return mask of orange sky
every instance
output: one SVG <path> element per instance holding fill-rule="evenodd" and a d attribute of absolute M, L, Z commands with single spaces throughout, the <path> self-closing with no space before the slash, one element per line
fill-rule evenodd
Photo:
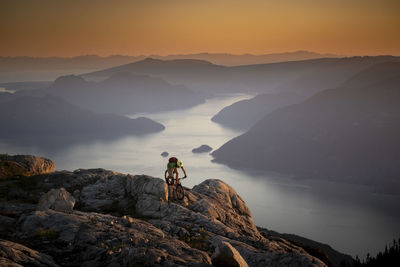
<path fill-rule="evenodd" d="M 135 55 L 193 53 L 204 52 L 247 53 L 258 54 L 302 50 L 307 50 L 324 53 L 335 53 L 345 55 L 365 55 L 388 54 L 400 55 L 400 0 L 230 0 L 86 0 L 67 0 L 0 0 L 0 56 L 73 56 L 85 54 L 96 54 L 104 56 L 115 54 Z"/>

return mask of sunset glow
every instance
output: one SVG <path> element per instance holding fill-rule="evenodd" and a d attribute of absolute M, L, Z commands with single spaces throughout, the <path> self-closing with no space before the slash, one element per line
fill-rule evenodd
<path fill-rule="evenodd" d="M 190 53 L 207 52 L 213 53 L 258 54 L 302 50 L 308 50 L 323 53 L 334 53 L 344 55 L 370 55 L 385 54 L 400 55 L 400 1 L 393 0 L 375 1 L 369 0 L 341 1 L 325 1 L 311 0 L 299 1 L 291 0 L 275 1 L 243 0 L 195 1 L 172 0 L 168 1 L 127 1 L 123 0 L 113 1 L 55 1 L 49 0 L 27 1 L 2 0 L 0 4 L 0 29 L 1 35 L 0 56 L 73 56 L 85 54 L 95 54 L 106 56 L 114 54 L 137 55 Z"/>

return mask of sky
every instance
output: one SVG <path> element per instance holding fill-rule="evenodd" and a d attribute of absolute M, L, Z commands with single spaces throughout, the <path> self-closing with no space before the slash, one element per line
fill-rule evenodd
<path fill-rule="evenodd" d="M 0 56 L 34 56 L 38 57 L 59 56 L 68 57 L 89 54 L 105 56 L 117 54 L 126 55 L 181 54 L 207 52 L 211 53 L 254 54 L 264 54 L 303 50 L 344 55 L 372 55 L 385 54 L 400 55 L 400 0 L 202 0 L 79 0 L 0 0 Z"/>

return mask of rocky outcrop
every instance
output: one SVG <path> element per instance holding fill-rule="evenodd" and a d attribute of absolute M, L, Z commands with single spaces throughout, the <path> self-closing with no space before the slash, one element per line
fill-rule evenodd
<path fill-rule="evenodd" d="M 126 181 L 126 188 L 127 194 L 133 198 L 134 207 L 136 215 L 153 218 L 158 218 L 164 216 L 166 211 L 168 208 L 168 187 L 166 183 L 162 180 L 157 178 L 150 177 L 145 175 L 136 175 L 135 177 L 129 177 Z"/>
<path fill-rule="evenodd" d="M 53 210 L 65 212 L 69 213 L 72 212 L 73 208 L 75 204 L 75 200 L 74 197 L 72 197 L 70 193 L 63 188 L 59 188 L 61 189 L 52 189 L 47 193 L 40 198 L 38 205 L 38 209 L 41 210 L 53 209 Z"/>
<path fill-rule="evenodd" d="M 29 248 L 20 244 L 5 240 L 0 239 L 0 266 L 9 267 L 35 266 L 49 266 L 54 267 L 59 266 L 53 261 L 52 257 Z"/>
<path fill-rule="evenodd" d="M 292 234 L 284 234 L 263 228 L 257 227 L 261 234 L 267 238 L 272 239 L 280 238 L 284 239 L 305 249 L 309 254 L 314 256 L 318 258 L 324 262 L 329 266 L 338 267 L 343 266 L 351 266 L 353 262 L 353 258 L 349 255 L 344 254 L 337 251 L 328 245 L 312 240 L 299 236 Z"/>
<path fill-rule="evenodd" d="M 218 266 L 222 266 L 243 267 L 248 267 L 248 265 L 241 256 L 240 253 L 227 242 L 220 242 L 220 243 L 216 248 L 214 253 L 212 256 L 212 261 L 213 265 Z"/>
<path fill-rule="evenodd" d="M 130 266 L 135 265 L 146 266 L 196 266 L 193 264 L 211 265 L 213 255 L 213 263 L 232 261 L 236 262 L 241 266 L 297 266 L 326 266 L 323 262 L 307 253 L 304 249 L 289 242 L 282 238 L 269 239 L 261 234 L 255 225 L 250 210 L 234 189 L 222 181 L 213 179 L 207 180 L 191 189 L 185 188 L 185 198 L 181 201 L 176 200 L 170 192 L 174 187 L 169 188 L 163 180 L 145 175 L 128 175 L 100 169 L 67 171 L 35 176 L 35 186 L 28 189 L 41 196 L 52 188 L 63 188 L 69 192 L 73 192 L 76 203 L 73 212 L 64 212 L 51 209 L 34 210 L 27 204 L 13 206 L 19 212 L 13 215 L 7 214 L 7 205 L 0 205 L 0 214 L 15 221 L 15 231 L 1 234 L 9 240 L 18 240 L 31 248 L 54 257 L 59 265 L 66 266 L 79 265 L 94 266 L 99 265 Z M 65 192 L 58 189 L 49 192 Z"/>
<path fill-rule="evenodd" d="M 204 153 L 212 151 L 212 147 L 211 147 L 207 145 L 202 145 L 197 148 L 192 149 L 192 153 Z"/>
<path fill-rule="evenodd" d="M 38 174 L 42 174 L 54 172 L 56 165 L 52 160 L 45 158 L 28 155 L 17 155 L 13 156 L 5 154 L 0 154 L 0 178 L 7 178 L 15 176 L 29 176 Z"/>
<path fill-rule="evenodd" d="M 18 234 L 19 238 L 26 239 L 37 239 L 51 241 L 48 250 L 53 251 L 52 246 L 64 246 L 65 250 L 58 252 L 62 254 L 60 265 L 78 264 L 89 266 L 107 266 L 114 264 L 121 266 L 158 266 L 164 263 L 187 265 L 192 262 L 199 262 L 210 263 L 211 261 L 207 253 L 192 248 L 187 244 L 171 236 L 167 236 L 164 232 L 145 221 L 129 217 L 118 217 L 96 213 L 89 213 L 76 211 L 72 214 L 49 210 L 45 211 L 35 211 L 21 221 L 21 230 Z M 74 257 L 69 264 L 64 257 L 75 251 Z"/>

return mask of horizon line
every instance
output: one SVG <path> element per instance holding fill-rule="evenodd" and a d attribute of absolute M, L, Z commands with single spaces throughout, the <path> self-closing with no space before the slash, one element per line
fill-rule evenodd
<path fill-rule="evenodd" d="M 15 55 L 11 56 L 7 55 L 0 55 L 1 58 L 16 58 L 20 57 L 37 58 L 68 58 L 87 57 L 94 56 L 102 58 L 106 58 L 119 56 L 126 57 L 149 57 L 156 56 L 160 57 L 177 56 L 203 55 L 217 55 L 240 56 L 262 56 L 290 54 L 301 53 L 308 53 L 317 54 L 323 56 L 347 57 L 362 56 L 397 56 L 395 55 L 382 53 L 382 54 L 371 55 L 367 54 L 359 55 L 355 55 L 339 54 L 328 52 L 317 52 L 309 50 L 292 50 L 294 51 L 272 52 L 268 53 L 268 52 L 258 54 L 254 53 L 240 53 L 218 52 L 209 52 L 205 51 L 201 52 L 181 53 L 161 54 L 154 53 L 148 54 L 140 54 L 136 55 L 128 54 L 110 54 L 106 55 L 92 54 L 89 53 L 85 54 L 79 54 L 71 56 L 54 55 L 46 56 L 24 55 Z"/>

